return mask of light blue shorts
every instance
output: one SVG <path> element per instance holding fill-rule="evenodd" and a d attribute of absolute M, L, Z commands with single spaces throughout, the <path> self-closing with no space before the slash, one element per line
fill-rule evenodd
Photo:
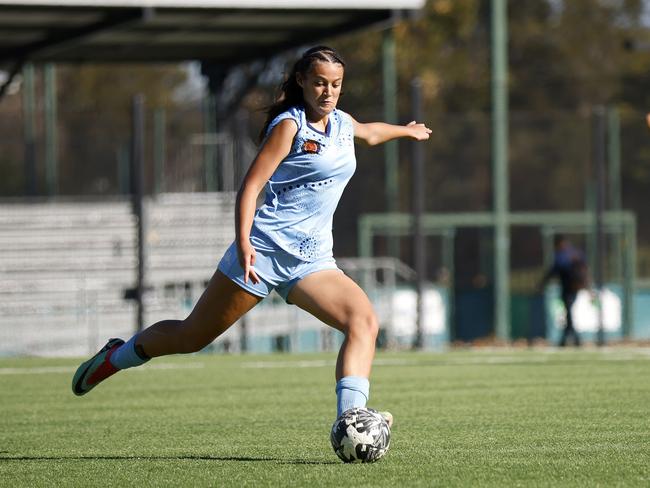
<path fill-rule="evenodd" d="M 256 252 L 254 270 L 260 279 L 260 283 L 254 284 L 249 277 L 248 282 L 244 282 L 244 271 L 238 260 L 236 244 L 233 242 L 223 256 L 218 266 L 219 270 L 243 289 L 257 296 L 266 297 L 274 290 L 288 303 L 288 295 L 293 287 L 298 281 L 315 272 L 326 270 L 340 270 L 337 266 L 335 260 L 332 256 L 323 257 L 312 262 L 306 262 L 280 249 L 264 246 L 259 248 L 252 239 Z"/>

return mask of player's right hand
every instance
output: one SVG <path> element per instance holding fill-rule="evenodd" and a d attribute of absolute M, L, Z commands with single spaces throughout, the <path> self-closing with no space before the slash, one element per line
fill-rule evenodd
<path fill-rule="evenodd" d="M 254 285 L 261 281 L 255 272 L 254 268 L 256 253 L 254 248 L 247 239 L 245 242 L 238 243 L 238 256 L 239 262 L 244 271 L 244 282 L 248 283 L 249 277 Z"/>

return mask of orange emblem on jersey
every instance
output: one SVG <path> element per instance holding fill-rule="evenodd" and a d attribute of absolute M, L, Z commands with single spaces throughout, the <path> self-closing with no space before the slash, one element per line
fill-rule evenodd
<path fill-rule="evenodd" d="M 317 141 L 311 140 L 306 140 L 303 144 L 302 148 L 304 152 L 312 154 L 316 154 L 320 152 L 320 145 Z"/>

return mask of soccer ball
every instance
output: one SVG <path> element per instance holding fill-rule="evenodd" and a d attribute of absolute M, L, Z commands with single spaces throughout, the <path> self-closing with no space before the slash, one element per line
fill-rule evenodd
<path fill-rule="evenodd" d="M 377 461 L 387 453 L 390 443 L 390 429 L 385 419 L 376 410 L 368 408 L 354 408 L 346 411 L 335 421 L 332 427 L 330 438 L 333 449 L 339 458 L 344 462 L 348 463 L 357 462 L 368 463 Z"/>

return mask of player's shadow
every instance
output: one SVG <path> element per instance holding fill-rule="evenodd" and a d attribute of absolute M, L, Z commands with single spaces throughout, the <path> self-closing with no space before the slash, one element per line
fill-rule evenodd
<path fill-rule="evenodd" d="M 304 459 L 298 459 L 290 460 L 270 457 L 236 456 L 189 455 L 169 456 L 149 456 L 127 455 L 92 455 L 70 456 L 11 456 L 4 452 L 0 452 L 0 462 L 15 461 L 56 461 L 73 460 L 77 461 L 90 460 L 94 461 L 101 460 L 108 460 L 113 461 L 117 460 L 146 461 L 166 461 L 183 460 L 216 461 L 229 462 L 233 461 L 240 462 L 272 462 L 280 464 L 313 465 L 339 464 L 334 461 L 327 461 Z"/>

